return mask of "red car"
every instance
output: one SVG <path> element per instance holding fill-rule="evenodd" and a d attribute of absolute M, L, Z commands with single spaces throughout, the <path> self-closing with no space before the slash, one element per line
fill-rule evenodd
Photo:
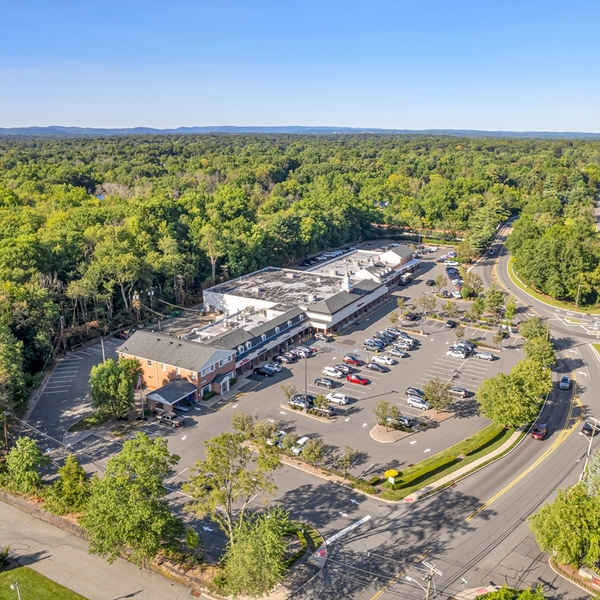
<path fill-rule="evenodd" d="M 541 424 L 536 426 L 533 430 L 531 434 L 532 438 L 538 440 L 543 440 L 546 435 L 547 435 L 548 431 L 548 425 L 546 424 Z"/>
<path fill-rule="evenodd" d="M 348 382 L 357 384 L 362 385 L 367 385 L 369 382 L 369 380 L 360 376 L 361 375 L 353 374 L 349 374 L 345 377 Z"/>
<path fill-rule="evenodd" d="M 360 366 L 364 363 L 361 360 L 352 356 L 344 356 L 342 360 L 342 362 L 350 365 L 356 366 Z"/>

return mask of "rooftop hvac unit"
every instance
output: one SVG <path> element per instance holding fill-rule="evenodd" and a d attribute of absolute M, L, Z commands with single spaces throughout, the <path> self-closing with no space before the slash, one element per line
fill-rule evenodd
<path fill-rule="evenodd" d="M 252 288 L 252 291 L 255 293 L 260 293 L 264 291 L 262 287 L 258 286 L 256 286 Z"/>
<path fill-rule="evenodd" d="M 316 283 L 321 283 L 321 278 L 319 277 L 316 278 Z"/>
<path fill-rule="evenodd" d="M 290 279 L 294 279 L 296 278 L 296 274 L 292 273 L 287 273 L 287 278 Z"/>
<path fill-rule="evenodd" d="M 318 297 L 314 294 L 309 294 L 307 298 L 307 301 L 310 302 L 315 302 L 317 298 Z"/>

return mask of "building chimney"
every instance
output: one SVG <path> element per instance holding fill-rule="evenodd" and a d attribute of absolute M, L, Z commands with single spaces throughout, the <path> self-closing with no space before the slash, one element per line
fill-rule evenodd
<path fill-rule="evenodd" d="M 342 282 L 342 291 L 350 292 L 353 288 L 353 286 L 350 280 L 350 277 L 347 271 L 346 273 L 343 277 Z"/>

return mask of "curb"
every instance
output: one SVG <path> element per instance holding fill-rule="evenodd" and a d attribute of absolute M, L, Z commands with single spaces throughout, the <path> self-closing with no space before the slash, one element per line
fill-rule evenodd
<path fill-rule="evenodd" d="M 566 581 L 571 583 L 580 589 L 589 594 L 593 594 L 597 599 L 598 595 L 598 591 L 594 591 L 583 586 L 578 583 L 572 579 L 568 577 L 558 570 L 555 567 L 553 563 L 552 556 L 548 556 L 548 563 L 553 572 Z"/>
<path fill-rule="evenodd" d="M 288 409 L 292 414 L 299 414 L 309 418 L 311 418 L 320 422 L 327 424 L 337 421 L 337 416 L 329 419 L 315 415 L 308 414 L 304 409 L 300 410 L 292 409 L 289 405 L 285 404 L 280 404 L 280 408 Z"/>

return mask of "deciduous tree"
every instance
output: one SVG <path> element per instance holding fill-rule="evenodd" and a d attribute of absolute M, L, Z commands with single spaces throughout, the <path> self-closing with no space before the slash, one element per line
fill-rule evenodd
<path fill-rule="evenodd" d="M 425 400 L 430 403 L 432 407 L 437 411 L 443 410 L 451 404 L 452 400 L 452 396 L 450 392 L 451 384 L 443 381 L 436 377 L 426 383 L 423 389 Z"/>
<path fill-rule="evenodd" d="M 252 498 L 258 495 L 265 497 L 276 491 L 272 476 L 273 472 L 279 465 L 279 458 L 270 448 L 262 447 L 255 459 L 249 448 L 242 444 L 245 436 L 238 434 L 223 433 L 204 442 L 206 459 L 197 461 L 192 469 L 192 474 L 184 486 L 184 491 L 192 497 L 186 508 L 200 518 L 208 516 L 220 526 L 231 545 L 235 544 L 237 535 L 244 523 L 248 506 Z"/>
<path fill-rule="evenodd" d="M 163 546 L 171 544 L 185 532 L 180 520 L 173 516 L 165 499 L 167 492 L 162 481 L 171 473 L 172 468 L 180 458 L 167 450 L 167 441 L 161 438 L 150 439 L 145 433 L 138 433 L 135 438 L 124 442 L 122 450 L 107 462 L 105 474 L 101 477 L 94 477 L 91 482 L 91 493 L 80 522 L 88 536 L 90 553 L 102 556 L 112 563 L 119 555 L 126 553 L 136 563 L 143 564 L 148 560 L 152 560 Z"/>
<path fill-rule="evenodd" d="M 6 457 L 6 465 L 9 484 L 18 491 L 25 494 L 29 494 L 37 492 L 42 487 L 42 482 L 40 472 L 41 467 L 48 465 L 50 461 L 49 457 L 45 456 L 37 445 L 36 441 L 28 437 L 21 437 L 17 439 L 15 446 L 10 451 Z"/>

